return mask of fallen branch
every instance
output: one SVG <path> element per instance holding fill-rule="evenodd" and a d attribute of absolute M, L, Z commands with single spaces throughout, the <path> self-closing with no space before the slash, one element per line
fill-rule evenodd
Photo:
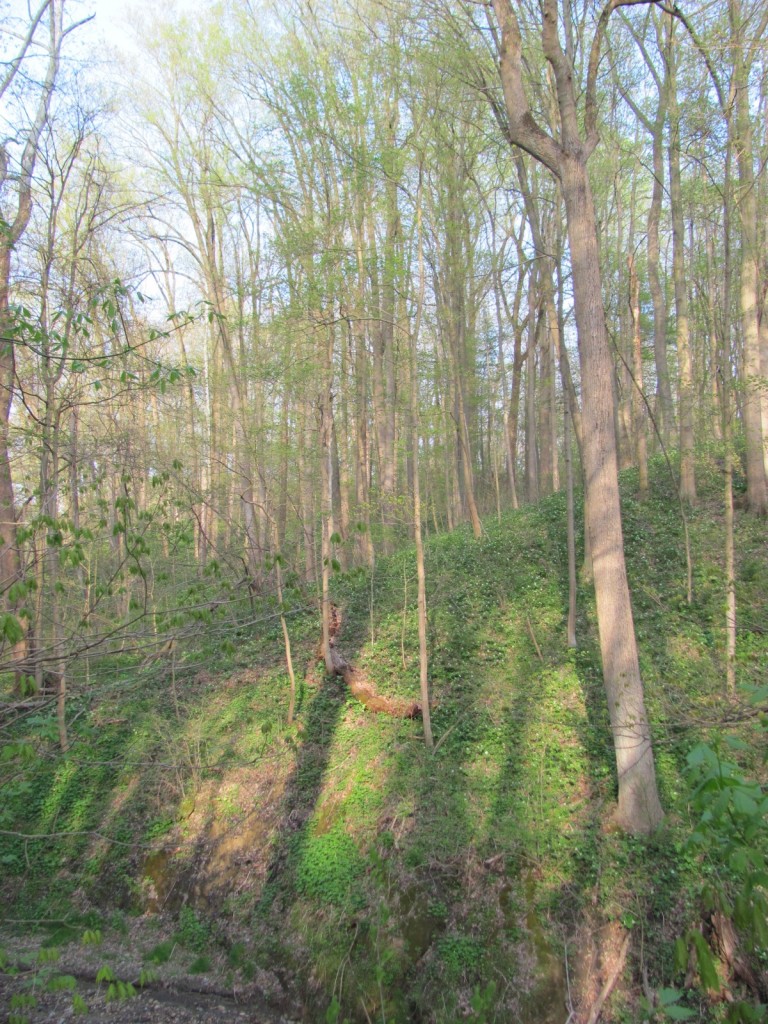
<path fill-rule="evenodd" d="M 539 659 L 543 664 L 544 658 L 534 633 L 530 619 L 526 614 L 526 621 L 528 628 L 529 633 L 535 648 L 537 654 Z"/>
<path fill-rule="evenodd" d="M 623 942 L 616 965 L 606 981 L 592 1008 L 585 1024 L 597 1024 L 601 1012 L 604 1004 L 610 995 L 618 979 L 624 968 L 626 961 L 632 933 L 628 930 Z"/>

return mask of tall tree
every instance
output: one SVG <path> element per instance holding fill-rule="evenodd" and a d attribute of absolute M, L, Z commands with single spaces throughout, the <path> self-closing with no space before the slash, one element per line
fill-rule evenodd
<path fill-rule="evenodd" d="M 6 144 L 0 145 L 0 201 L 2 205 L 2 230 L 0 234 L 0 417 L 0 588 L 7 606 L 7 592 L 22 574 L 17 540 L 14 489 L 9 451 L 12 404 L 14 397 L 16 356 L 13 319 L 9 306 L 12 255 L 28 227 L 33 208 L 33 180 L 40 139 L 48 118 L 59 69 L 62 42 L 64 37 L 64 0 L 47 0 L 40 7 L 23 34 L 20 48 L 8 66 L 0 90 L 0 95 L 6 93 L 15 79 L 47 14 L 47 56 L 43 80 L 38 87 L 36 108 L 27 126 L 16 126 L 21 138 L 21 152 L 17 168 Z"/>
<path fill-rule="evenodd" d="M 598 143 L 597 79 L 603 41 L 610 13 L 621 5 L 621 0 L 610 0 L 602 12 L 591 43 L 584 101 L 584 134 L 581 129 L 573 51 L 567 30 L 561 37 L 560 9 L 556 0 L 542 0 L 540 41 L 555 81 L 560 127 L 559 140 L 539 125 L 529 104 L 524 79 L 524 45 L 520 21 L 510 0 L 494 0 L 499 67 L 506 113 L 505 126 L 510 143 L 533 156 L 556 176 L 561 186 L 565 206 L 573 279 L 574 304 L 582 372 L 583 455 L 586 492 L 586 510 L 591 545 L 603 672 L 613 737 L 618 777 L 617 820 L 630 832 L 650 832 L 663 818 L 657 787 L 649 724 L 645 708 L 624 553 L 619 495 L 612 359 L 605 324 L 595 211 L 586 163 Z"/>
<path fill-rule="evenodd" d="M 767 388 L 760 372 L 768 368 L 768 353 L 761 362 L 761 329 L 766 332 L 761 294 L 766 284 L 765 272 L 761 272 L 750 87 L 750 75 L 758 48 L 768 28 L 768 10 L 757 6 L 750 7 L 739 0 L 729 0 L 728 9 L 731 37 L 730 42 L 733 65 L 731 84 L 731 111 L 729 121 L 738 174 L 735 190 L 741 233 L 740 303 L 744 351 L 743 366 L 744 401 L 744 422 L 746 446 L 747 492 L 750 509 L 760 516 L 768 514 L 768 486 L 766 482 L 765 447 L 768 437 L 768 424 L 763 422 L 762 399 Z M 764 334 L 762 341 L 768 347 L 768 334 Z"/>

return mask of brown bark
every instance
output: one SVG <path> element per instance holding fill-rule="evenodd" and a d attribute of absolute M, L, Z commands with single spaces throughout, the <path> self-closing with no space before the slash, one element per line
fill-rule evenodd
<path fill-rule="evenodd" d="M 621 259 L 619 259 L 617 288 L 619 299 L 618 319 L 619 325 L 616 365 L 617 407 L 617 434 L 619 445 L 619 469 L 624 470 L 631 466 L 633 461 L 632 418 L 632 381 L 630 367 L 632 363 L 631 350 L 631 330 L 628 304 L 623 300 L 628 293 L 628 287 L 625 278 Z M 625 243 L 631 252 L 632 244 L 632 228 L 630 227 L 628 244 L 624 238 L 624 213 L 623 190 L 614 176 L 614 181 L 616 229 L 617 233 L 616 245 L 618 254 L 625 253 Z"/>
<path fill-rule="evenodd" d="M 749 508 L 757 515 L 768 514 L 768 488 L 766 478 L 764 446 L 768 427 L 762 420 L 761 385 L 760 287 L 759 247 L 752 130 L 749 91 L 750 58 L 754 47 L 747 46 L 744 34 L 744 15 L 740 0 L 729 0 L 734 65 L 733 84 L 733 108 L 729 121 L 730 130 L 737 161 L 738 177 L 736 196 L 741 232 L 740 306 L 743 340 L 744 425 L 746 445 L 747 495 Z"/>
<path fill-rule="evenodd" d="M 0 589 L 5 607 L 15 611 L 15 605 L 9 605 L 5 596 L 12 585 L 21 578 L 21 563 L 17 541 L 15 500 L 10 455 L 10 428 L 15 379 L 15 355 L 9 306 L 11 275 L 11 254 L 27 230 L 32 210 L 32 185 L 41 134 L 48 119 L 50 104 L 58 75 L 62 38 L 63 0 L 50 0 L 49 4 L 43 4 L 33 19 L 17 59 L 8 65 L 2 86 L 3 92 L 8 88 L 20 67 L 42 17 L 47 9 L 49 18 L 48 62 L 34 118 L 25 138 L 18 172 L 15 177 L 15 211 L 0 235 L 0 374 Z M 5 185 L 9 170 L 8 157 L 4 145 L 0 145 L 0 185 Z M 14 657 L 20 661 L 27 655 L 26 642 L 22 641 L 14 650 Z"/>
<path fill-rule="evenodd" d="M 499 369 L 505 459 L 507 470 L 507 481 L 512 508 L 518 508 L 518 501 L 516 481 L 516 462 L 512 431 L 510 422 L 509 389 L 504 348 L 504 337 L 502 307 L 502 293 L 503 289 L 500 265 L 503 253 L 494 258 L 494 282 L 493 286 L 496 321 Z M 495 220 L 492 220 L 492 229 L 495 237 Z M 496 248 L 494 236 L 494 253 Z"/>
<path fill-rule="evenodd" d="M 543 1 L 542 43 L 555 76 L 561 125 L 560 141 L 556 141 L 537 125 L 528 105 L 523 82 L 522 36 L 511 0 L 494 0 L 494 9 L 501 29 L 500 72 L 505 99 L 509 141 L 533 155 L 560 179 L 565 202 L 583 390 L 583 452 L 589 533 L 591 544 L 603 673 L 616 757 L 618 781 L 617 821 L 631 832 L 648 832 L 656 828 L 663 816 L 658 796 L 649 726 L 646 714 L 624 555 L 619 494 L 613 392 L 613 364 L 605 325 L 595 213 L 586 163 L 598 140 L 595 90 L 602 38 L 609 13 L 617 4 L 612 0 L 604 10 L 591 48 L 586 95 L 585 136 L 580 135 L 573 67 L 560 45 L 558 33 L 558 4 L 552 0 Z"/>
<path fill-rule="evenodd" d="M 579 333 L 582 376 L 584 439 L 584 466 L 587 496 L 587 511 L 604 678 L 613 733 L 619 784 L 618 821 L 630 831 L 650 831 L 663 817 L 658 797 L 648 721 L 645 709 L 623 547 L 614 420 L 611 355 L 605 328 L 593 206 L 586 168 L 581 161 L 566 157 L 563 163 L 563 189 L 568 217 L 569 243 L 572 257 L 577 327 Z"/>
<path fill-rule="evenodd" d="M 333 356 L 333 330 L 329 327 L 324 356 L 322 389 L 318 399 L 317 412 L 319 441 L 320 445 L 322 542 L 321 549 L 322 568 L 321 573 L 321 598 L 323 654 L 327 674 L 331 676 L 335 672 L 331 648 L 331 617 L 330 578 L 332 570 L 333 550 L 331 539 L 334 533 L 333 506 L 332 498 L 333 490 L 332 436 L 333 426 L 332 364 Z"/>
<path fill-rule="evenodd" d="M 641 497 L 647 496 L 649 487 L 645 411 L 642 391 L 643 385 L 642 337 L 640 319 L 640 284 L 635 262 L 634 256 L 631 252 L 628 258 L 629 282 L 629 306 L 632 329 L 632 341 L 633 379 L 631 383 L 632 391 L 632 431 L 639 476 L 639 492 Z"/>
<path fill-rule="evenodd" d="M 667 327 L 667 307 L 660 276 L 660 253 L 659 230 L 662 209 L 664 177 L 663 154 L 663 131 L 666 118 L 666 92 L 662 87 L 657 115 L 652 127 L 653 188 L 647 223 L 647 247 L 649 287 L 653 306 L 654 338 L 654 352 L 657 379 L 660 431 L 663 441 L 667 443 L 674 428 L 674 415 L 667 355 L 666 331 Z"/>
<path fill-rule="evenodd" d="M 556 238 L 548 237 L 541 206 L 531 186 L 531 179 L 522 157 L 518 155 L 515 161 L 537 260 L 536 283 L 540 308 L 546 319 L 545 330 L 541 332 L 541 324 L 537 322 L 536 345 L 539 351 L 539 400 L 536 404 L 538 411 L 538 443 L 535 447 L 538 454 L 538 467 L 535 473 L 535 493 L 545 495 L 559 489 L 557 445 L 557 417 L 555 360 L 559 359 L 561 342 L 560 325 L 555 302 L 554 279 L 556 272 Z M 532 271 L 532 288 L 534 278 Z"/>
<path fill-rule="evenodd" d="M 536 294 L 534 285 L 535 275 L 532 271 L 529 293 L 528 332 L 528 343 L 526 365 L 525 421 L 525 462 L 526 498 L 529 503 L 535 503 L 539 498 L 539 469 L 536 412 L 536 353 L 538 345 L 538 332 L 539 320 L 536 307 Z"/>
<path fill-rule="evenodd" d="M 417 568 L 417 594 L 421 706 L 425 744 L 430 751 L 434 745 L 431 723 L 428 672 L 426 578 L 422 526 L 419 430 L 420 425 L 417 366 L 418 341 L 420 332 L 426 282 L 424 263 L 420 197 L 417 211 L 418 233 L 419 288 L 414 329 L 411 341 L 410 366 L 410 413 L 412 434 L 411 451 L 413 482 L 413 520 Z"/>
<path fill-rule="evenodd" d="M 568 391 L 564 389 L 564 441 L 566 480 L 567 525 L 567 543 L 569 594 L 569 608 L 567 622 L 567 640 L 569 648 L 577 648 L 576 624 L 577 602 L 577 587 L 575 541 L 574 486 L 570 398 Z"/>
<path fill-rule="evenodd" d="M 732 384 L 729 346 L 727 345 L 731 311 L 732 260 L 731 233 L 731 214 L 733 198 L 731 174 L 733 149 L 732 140 L 729 139 L 726 152 L 724 195 L 724 225 L 723 307 L 722 311 L 724 334 L 721 350 L 722 360 L 716 371 L 721 379 L 722 397 L 722 431 L 724 446 L 724 527 L 725 581 L 726 689 L 730 697 L 735 695 L 736 681 L 736 658 L 737 618 L 734 521 L 733 476 L 734 463 L 731 388 Z"/>
<path fill-rule="evenodd" d="M 677 98 L 677 61 L 673 19 L 669 18 L 666 59 L 670 135 L 669 146 L 670 205 L 672 220 L 673 250 L 673 271 L 676 317 L 676 334 L 679 370 L 680 471 L 680 486 L 682 497 L 693 504 L 696 500 L 694 453 L 694 388 L 689 316 L 688 290 L 685 269 L 683 204 L 680 165 L 680 121 Z"/>

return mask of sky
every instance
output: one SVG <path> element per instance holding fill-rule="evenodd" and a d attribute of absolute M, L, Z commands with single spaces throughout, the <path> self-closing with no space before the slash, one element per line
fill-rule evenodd
<path fill-rule="evenodd" d="M 67 23 L 78 21 L 90 15 L 94 16 L 90 22 L 77 30 L 76 37 L 71 39 L 68 49 L 92 51 L 97 53 L 104 50 L 104 45 L 129 54 L 138 55 L 140 44 L 133 27 L 139 15 L 161 11 L 164 17 L 172 17 L 173 13 L 188 13 L 206 8 L 206 0 L 162 0 L 161 5 L 155 0 L 66 0 Z M 7 34 L 8 27 L 13 26 L 13 36 L 30 23 L 29 11 L 37 12 L 42 0 L 0 0 L 0 20 L 5 38 L 6 48 L 15 49 L 16 43 Z"/>
<path fill-rule="evenodd" d="M 149 0 L 75 0 L 83 12 L 96 14 L 90 30 L 99 38 L 103 38 L 120 49 L 132 34 L 132 25 L 135 14 L 157 12 L 158 4 Z M 180 14 L 202 9 L 206 6 L 204 0 L 166 0 L 159 6 L 164 16 L 168 17 L 175 11 Z"/>
<path fill-rule="evenodd" d="M 92 22 L 83 28 L 83 37 L 88 40 L 90 45 L 99 47 L 104 43 L 124 53 L 132 54 L 138 58 L 140 51 L 140 41 L 135 30 L 135 23 L 145 15 L 161 11 L 164 17 L 170 18 L 174 11 L 182 14 L 205 8 L 205 0 L 163 0 L 161 5 L 151 0 L 71 0 L 73 17 L 76 4 L 83 12 L 83 17 L 91 13 L 95 15 Z"/>

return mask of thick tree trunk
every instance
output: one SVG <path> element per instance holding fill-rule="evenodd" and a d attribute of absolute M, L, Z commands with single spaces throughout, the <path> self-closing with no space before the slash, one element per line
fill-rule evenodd
<path fill-rule="evenodd" d="M 733 82 L 735 106 L 730 123 L 738 170 L 737 203 L 740 217 L 741 249 L 740 304 L 744 350 L 743 363 L 744 409 L 744 424 L 746 448 L 747 494 L 750 509 L 759 516 L 768 513 L 768 487 L 766 481 L 765 454 L 764 446 L 767 424 L 763 424 L 761 390 L 765 386 L 761 379 L 760 299 L 760 275 L 757 210 L 753 161 L 753 138 L 749 102 L 749 69 L 745 62 L 741 4 L 736 0 L 730 0 L 732 31 L 736 32 Z"/>
<path fill-rule="evenodd" d="M 650 732 L 645 707 L 623 547 L 612 384 L 613 364 L 604 319 L 594 207 L 585 163 L 577 157 L 564 155 L 561 166 L 572 265 L 575 311 L 580 352 L 583 399 L 582 413 L 584 428 L 583 448 L 588 526 L 591 547 L 603 672 L 614 744 L 618 777 L 618 821 L 631 832 L 650 832 L 663 818 L 657 790 Z"/>

